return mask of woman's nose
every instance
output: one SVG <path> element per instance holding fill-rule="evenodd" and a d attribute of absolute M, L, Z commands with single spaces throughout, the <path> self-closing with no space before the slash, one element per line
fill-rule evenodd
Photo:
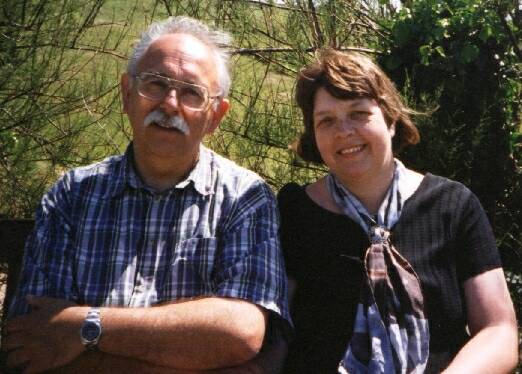
<path fill-rule="evenodd" d="M 354 124 L 349 120 L 345 120 L 343 121 L 339 121 L 336 126 L 336 135 L 339 136 L 347 136 L 353 134 L 355 129 Z"/>

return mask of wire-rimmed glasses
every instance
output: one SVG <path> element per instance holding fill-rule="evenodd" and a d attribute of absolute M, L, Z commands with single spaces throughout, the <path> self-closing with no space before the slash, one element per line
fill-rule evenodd
<path fill-rule="evenodd" d="M 184 107 L 194 111 L 202 111 L 207 109 L 211 100 L 221 95 L 210 95 L 206 87 L 178 80 L 153 73 L 144 72 L 135 76 L 137 83 L 137 91 L 141 96 L 150 100 L 157 101 L 163 100 L 173 88 L 176 92 L 176 96 L 178 103 Z"/>

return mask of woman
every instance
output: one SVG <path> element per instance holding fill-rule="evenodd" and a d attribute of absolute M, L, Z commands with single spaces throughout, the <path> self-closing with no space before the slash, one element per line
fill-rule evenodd
<path fill-rule="evenodd" d="M 308 185 L 287 184 L 278 195 L 281 214 L 281 238 L 289 276 L 296 286 L 291 307 L 296 333 L 289 355 L 285 373 L 427 372 L 432 373 L 505 373 L 513 369 L 517 361 L 517 330 L 515 316 L 491 228 L 477 197 L 461 184 L 429 173 L 423 175 L 405 167 L 394 155 L 404 147 L 419 142 L 419 134 L 409 115 L 410 111 L 404 104 L 389 78 L 368 58 L 359 54 L 325 50 L 316 62 L 302 69 L 297 80 L 296 97 L 304 118 L 304 130 L 296 146 L 297 153 L 307 161 L 325 164 L 329 171 L 328 175 Z"/>

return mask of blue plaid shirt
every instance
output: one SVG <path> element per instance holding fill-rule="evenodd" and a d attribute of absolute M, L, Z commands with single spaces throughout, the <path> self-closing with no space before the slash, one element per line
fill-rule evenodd
<path fill-rule="evenodd" d="M 286 279 L 278 236 L 278 215 L 273 194 L 268 186 L 255 174 L 201 146 L 199 161 L 186 179 L 164 193 L 156 194 L 145 186 L 134 170 L 131 145 L 125 155 L 110 157 L 99 163 L 72 170 L 59 180 L 43 198 L 37 213 L 35 229 L 28 239 L 19 287 L 9 310 L 10 317 L 29 311 L 24 299 L 27 294 L 68 299 L 80 304 L 96 306 L 146 307 L 174 300 L 206 296 L 238 298 L 247 300 L 274 312 L 289 322 Z"/>

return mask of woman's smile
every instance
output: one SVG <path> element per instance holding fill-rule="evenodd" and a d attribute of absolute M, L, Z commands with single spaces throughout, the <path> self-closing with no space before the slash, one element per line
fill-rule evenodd
<path fill-rule="evenodd" d="M 338 153 L 343 156 L 350 155 L 354 155 L 362 151 L 366 146 L 365 144 L 361 145 L 353 146 L 341 149 Z"/>

